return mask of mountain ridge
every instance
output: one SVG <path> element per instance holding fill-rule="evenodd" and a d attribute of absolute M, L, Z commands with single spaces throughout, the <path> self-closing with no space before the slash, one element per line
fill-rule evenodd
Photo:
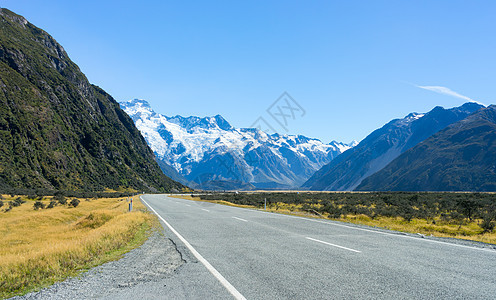
<path fill-rule="evenodd" d="M 496 106 L 492 105 L 478 111 L 464 119 L 450 125 L 402 154 L 380 171 L 367 178 L 356 189 L 363 191 L 369 190 L 412 191 L 426 190 L 431 191 L 496 191 Z"/>
<path fill-rule="evenodd" d="M 0 8 L 0 138 L 0 188 L 5 190 L 20 188 L 51 190 L 78 190 L 99 191 L 110 189 L 130 188 L 147 191 L 169 191 L 174 188 L 179 189 L 183 186 L 164 176 L 155 161 L 152 152 L 130 118 L 120 108 L 117 102 L 101 88 L 91 84 L 61 46 L 46 32 L 30 23 L 23 17 L 16 14 L 5 8 Z"/>
<path fill-rule="evenodd" d="M 194 116 L 187 117 L 177 116 L 169 117 L 156 113 L 145 100 L 136 99 L 120 103 L 123 108 L 132 118 L 155 153 L 158 159 L 171 166 L 188 180 L 194 182 L 199 186 L 207 186 L 214 189 L 213 181 L 219 183 L 219 190 L 227 185 L 234 188 L 238 185 L 244 187 L 248 184 L 256 188 L 293 188 L 298 186 L 316 170 L 326 162 L 331 160 L 351 146 L 334 141 L 328 144 L 323 144 L 320 140 L 299 135 L 268 134 L 255 128 L 236 128 L 232 126 L 220 115 L 202 118 Z"/>
<path fill-rule="evenodd" d="M 301 186 L 306 189 L 317 190 L 353 190 L 360 184 L 362 180 L 382 169 L 399 155 L 440 130 L 453 123 L 462 119 L 484 106 L 474 103 L 466 103 L 461 106 L 449 109 L 445 109 L 439 106 L 424 114 L 412 113 L 401 119 L 394 119 L 370 134 L 356 146 L 342 154 L 320 169 L 307 181 Z"/>

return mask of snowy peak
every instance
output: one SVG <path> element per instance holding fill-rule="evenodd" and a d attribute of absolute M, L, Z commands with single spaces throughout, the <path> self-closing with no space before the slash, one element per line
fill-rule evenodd
<path fill-rule="evenodd" d="M 148 118 L 154 115 L 155 115 L 155 113 L 148 102 L 144 100 L 138 99 L 134 99 L 129 101 L 120 103 L 121 108 L 126 111 L 127 114 L 135 121 L 141 118 Z"/>
<path fill-rule="evenodd" d="M 158 160 L 170 166 L 178 173 L 202 188 L 214 188 L 215 184 L 229 182 L 231 187 L 234 181 L 240 186 L 249 185 L 260 188 L 289 188 L 298 186 L 311 176 L 314 172 L 352 146 L 334 141 L 328 144 L 323 144 L 320 140 L 299 135 L 268 134 L 256 128 L 247 128 L 237 129 L 230 125 L 228 121 L 219 115 L 203 118 L 194 116 L 186 117 L 178 115 L 171 117 L 155 113 L 146 100 L 135 99 L 130 101 L 121 103 L 121 107 L 130 115 L 155 154 Z"/>
<path fill-rule="evenodd" d="M 196 130 L 222 130 L 226 131 L 234 129 L 222 116 L 218 115 L 211 117 L 206 117 L 202 118 L 194 116 L 184 117 L 177 115 L 173 117 L 164 117 L 170 122 L 176 124 L 184 128 L 189 132 L 193 132 Z"/>

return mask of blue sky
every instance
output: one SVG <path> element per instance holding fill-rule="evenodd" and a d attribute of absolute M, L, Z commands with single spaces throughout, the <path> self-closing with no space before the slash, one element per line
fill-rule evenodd
<path fill-rule="evenodd" d="M 140 98 L 148 100 L 156 111 L 167 115 L 204 116 L 220 114 L 236 127 L 248 127 L 261 117 L 279 133 L 299 134 L 319 138 L 325 142 L 359 140 L 392 119 L 402 117 L 411 112 L 426 112 L 436 106 L 451 107 L 460 105 L 471 99 L 487 104 L 495 103 L 496 87 L 496 1 L 184 1 L 43 1 L 1 0 L 0 5 L 26 17 L 29 21 L 54 36 L 92 82 L 106 90 L 118 101 Z M 287 119 L 286 132 L 267 111 L 285 90 L 306 112 Z"/>

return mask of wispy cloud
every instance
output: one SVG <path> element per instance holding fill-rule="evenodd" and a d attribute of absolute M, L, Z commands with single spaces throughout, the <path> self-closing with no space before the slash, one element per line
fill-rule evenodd
<path fill-rule="evenodd" d="M 474 102 L 479 104 L 484 105 L 484 104 L 471 98 L 458 93 L 446 87 L 440 86 L 423 86 L 415 85 L 416 87 L 434 92 L 462 99 L 470 102 Z"/>

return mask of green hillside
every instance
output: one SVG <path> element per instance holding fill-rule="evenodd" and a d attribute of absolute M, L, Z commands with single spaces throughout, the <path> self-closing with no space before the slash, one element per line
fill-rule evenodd
<path fill-rule="evenodd" d="M 166 191 L 183 187 L 164 175 L 155 161 L 153 154 L 131 120 L 120 108 L 117 102 L 101 88 L 91 85 L 75 63 L 71 61 L 63 48 L 49 34 L 29 23 L 22 17 L 6 9 L 0 9 L 0 189 L 5 190 L 22 188 L 52 190 L 80 190 L 97 191 L 108 189 L 130 188 L 146 191 Z"/>

